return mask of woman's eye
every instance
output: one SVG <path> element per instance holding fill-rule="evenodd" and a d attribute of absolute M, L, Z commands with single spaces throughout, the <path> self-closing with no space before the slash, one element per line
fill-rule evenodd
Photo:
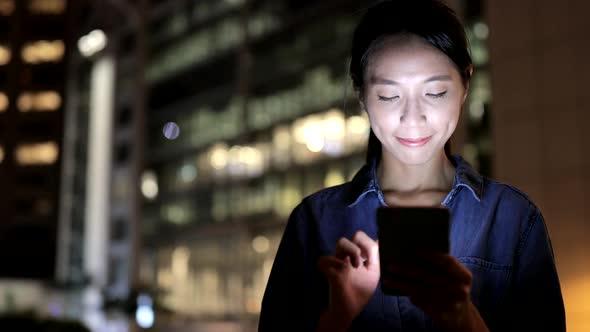
<path fill-rule="evenodd" d="M 384 101 L 392 101 L 400 97 L 398 96 L 388 97 L 382 96 L 378 96 L 379 98 L 379 100 Z"/>
<path fill-rule="evenodd" d="M 447 91 L 442 91 L 444 92 L 433 94 L 427 93 L 426 95 L 433 98 L 440 98 L 446 95 Z"/>

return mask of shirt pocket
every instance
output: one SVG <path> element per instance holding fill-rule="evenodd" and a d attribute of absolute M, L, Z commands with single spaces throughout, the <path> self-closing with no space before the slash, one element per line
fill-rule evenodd
<path fill-rule="evenodd" d="M 457 259 L 466 267 L 470 270 L 473 276 L 471 294 L 472 301 L 479 311 L 485 321 L 493 320 L 494 314 L 501 304 L 506 293 L 509 282 L 511 267 L 508 265 L 499 264 L 475 257 L 458 257 Z"/>

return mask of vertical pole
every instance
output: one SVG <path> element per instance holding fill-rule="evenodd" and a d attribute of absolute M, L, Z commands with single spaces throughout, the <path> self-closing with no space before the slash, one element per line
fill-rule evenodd
<path fill-rule="evenodd" d="M 147 89 L 145 79 L 145 74 L 147 51 L 146 28 L 147 4 L 147 0 L 138 0 L 136 4 L 137 22 L 136 32 L 137 40 L 137 50 L 136 86 L 137 90 L 135 105 L 133 112 L 133 129 L 134 137 L 132 150 L 131 203 L 132 205 L 130 223 L 130 237 L 131 249 L 129 282 L 131 290 L 136 289 L 140 282 L 139 277 L 139 273 L 141 258 L 141 231 L 142 209 L 143 200 L 140 188 L 141 182 L 141 175 L 144 169 L 144 157 L 146 145 L 145 143 L 147 96 Z"/>
<path fill-rule="evenodd" d="M 55 276 L 58 282 L 65 283 L 69 281 L 70 252 L 71 248 L 71 226 L 73 203 L 74 179 L 76 163 L 75 154 L 75 148 L 76 144 L 79 100 L 78 81 L 76 70 L 79 64 L 75 55 L 72 55 L 71 60 L 68 64 L 68 68 L 66 88 L 66 104 L 64 108 L 64 136 L 62 146 L 62 161 L 60 191 L 60 202 L 58 222 L 56 270 Z"/>
<path fill-rule="evenodd" d="M 85 240 L 84 257 L 85 271 L 90 275 L 94 286 L 103 287 L 107 283 L 109 229 L 111 168 L 114 91 L 114 78 L 115 66 L 114 57 L 108 53 L 96 61 L 93 66 L 91 75 L 89 139 L 88 161 L 86 182 L 87 186 L 84 238 Z"/>

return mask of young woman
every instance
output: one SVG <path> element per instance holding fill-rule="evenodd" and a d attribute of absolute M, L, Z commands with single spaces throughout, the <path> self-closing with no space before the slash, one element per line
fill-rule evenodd
<path fill-rule="evenodd" d="M 362 109 L 368 113 L 371 125 L 367 163 L 349 183 L 323 190 L 304 199 L 293 211 L 286 227 L 271 273 L 263 300 L 258 331 L 565 331 L 564 307 L 552 250 L 542 215 L 528 197 L 513 187 L 482 177 L 460 157 L 449 155 L 448 142 L 455 129 L 468 92 L 473 69 L 463 28 L 453 12 L 441 2 L 433 0 L 383 1 L 368 10 L 355 30 L 352 47 L 350 75 Z M 411 264 L 391 267 L 395 277 L 384 281 L 403 291 L 408 296 L 388 296 L 381 291 L 376 219 L 376 209 L 383 206 L 445 206 L 451 211 L 450 254 L 428 254 Z"/>

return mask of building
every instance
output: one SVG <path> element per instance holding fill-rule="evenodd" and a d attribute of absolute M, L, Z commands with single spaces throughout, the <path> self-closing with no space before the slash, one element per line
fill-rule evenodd
<path fill-rule="evenodd" d="M 587 331 L 590 327 L 590 269 L 589 260 L 590 212 L 588 202 L 590 183 L 589 170 L 588 137 L 584 131 L 590 115 L 585 79 L 590 73 L 590 67 L 587 60 L 590 56 L 586 32 L 590 30 L 590 22 L 587 15 L 590 5 L 587 1 L 573 0 L 560 3 L 534 2 L 486 1 L 485 7 L 490 27 L 489 41 L 494 109 L 491 125 L 495 149 L 493 167 L 496 177 L 519 187 L 532 197 L 543 213 L 551 237 L 565 301 L 568 331 Z"/>
<path fill-rule="evenodd" d="M 63 111 L 65 100 L 65 75 L 67 59 L 65 55 L 70 46 L 69 27 L 71 23 L 71 11 L 64 0 L 36 0 L 24 1 L 2 0 L 0 4 L 0 187 L 0 210 L 2 214 L 0 225 L 0 277 L 50 280 L 54 279 L 58 217 Z"/>

